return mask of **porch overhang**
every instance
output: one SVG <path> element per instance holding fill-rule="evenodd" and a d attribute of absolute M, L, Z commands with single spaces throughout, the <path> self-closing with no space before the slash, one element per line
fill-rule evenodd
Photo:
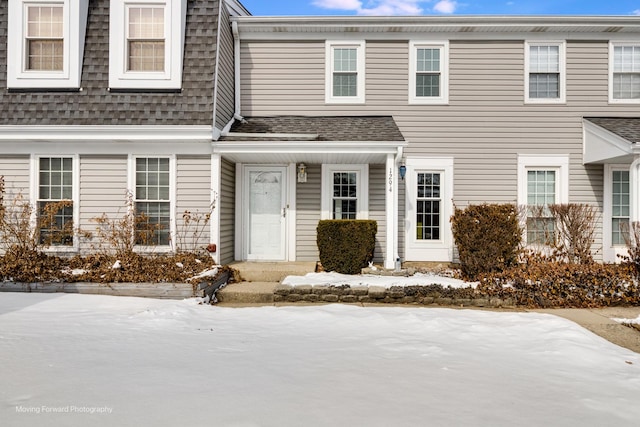
<path fill-rule="evenodd" d="M 223 158 L 234 163 L 286 164 L 302 162 L 312 164 L 385 164 L 388 155 L 395 155 L 407 145 L 407 141 L 317 141 L 303 140 L 269 141 L 260 140 L 256 141 L 216 141 L 213 146 L 213 154 L 218 154 Z"/>
<path fill-rule="evenodd" d="M 640 125 L 640 119 L 630 118 L 610 118 L 606 119 L 594 118 L 585 118 L 583 121 L 583 164 L 622 164 L 631 163 L 636 156 L 640 154 L 640 147 L 637 141 L 640 140 L 640 127 L 638 130 L 636 139 L 635 121 Z"/>

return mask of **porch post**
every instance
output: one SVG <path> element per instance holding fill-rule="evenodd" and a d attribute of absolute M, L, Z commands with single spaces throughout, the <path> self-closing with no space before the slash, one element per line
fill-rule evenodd
<path fill-rule="evenodd" d="M 630 222 L 632 223 L 640 221 L 640 156 L 636 155 L 631 165 L 629 170 L 630 190 Z"/>
<path fill-rule="evenodd" d="M 216 252 L 212 254 L 215 263 L 220 264 L 221 261 L 220 256 L 221 247 L 220 236 L 220 225 L 221 221 L 220 212 L 221 173 L 221 158 L 220 154 L 212 154 L 211 161 L 211 209 L 212 207 L 210 222 L 210 243 L 216 245 Z"/>
<path fill-rule="evenodd" d="M 389 153 L 386 158 L 385 195 L 386 217 L 386 243 L 384 261 L 384 267 L 388 269 L 394 268 L 397 251 L 398 234 L 397 231 L 397 216 L 398 202 L 397 193 L 398 185 L 396 181 L 396 171 L 395 156 Z"/>

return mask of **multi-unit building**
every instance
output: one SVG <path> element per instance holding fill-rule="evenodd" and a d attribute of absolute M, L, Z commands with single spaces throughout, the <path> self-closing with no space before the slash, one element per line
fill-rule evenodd
<path fill-rule="evenodd" d="M 450 261 L 456 256 L 449 219 L 455 206 L 489 202 L 541 205 L 553 203 L 586 203 L 598 208 L 597 257 L 611 262 L 625 246 L 619 223 L 640 220 L 639 153 L 635 145 L 640 134 L 640 17 L 253 17 L 236 1 L 190 0 L 10 0 L 0 5 L 0 86 L 0 170 L 11 192 L 23 192 L 35 206 L 62 199 L 72 200 L 72 207 L 60 213 L 60 219 L 90 229 L 92 217 L 121 214 L 128 190 L 136 210 L 163 227 L 152 244 L 139 250 L 178 250 L 176 235 L 184 225 L 183 212 L 212 212 L 203 239 L 215 245 L 217 261 L 250 260 L 288 261 L 317 259 L 316 226 L 320 219 L 375 219 L 379 223 L 375 259 L 390 268 L 397 258 L 408 261 Z M 549 221 L 539 214 L 526 220 L 528 244 L 542 243 Z M 73 253 L 88 249 L 77 236 L 48 249 Z"/>

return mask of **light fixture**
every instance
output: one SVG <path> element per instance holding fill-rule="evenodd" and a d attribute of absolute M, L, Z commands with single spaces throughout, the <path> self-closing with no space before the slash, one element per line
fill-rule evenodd
<path fill-rule="evenodd" d="M 402 180 L 404 180 L 404 179 L 406 175 L 406 167 L 403 163 L 399 168 L 399 173 Z"/>
<path fill-rule="evenodd" d="M 297 182 L 300 183 L 306 183 L 307 181 L 307 168 L 305 164 L 304 163 L 300 163 L 297 167 Z"/>

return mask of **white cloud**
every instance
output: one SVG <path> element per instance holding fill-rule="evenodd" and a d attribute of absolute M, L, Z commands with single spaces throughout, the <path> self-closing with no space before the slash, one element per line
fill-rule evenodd
<path fill-rule="evenodd" d="M 453 14 L 455 11 L 457 6 L 457 2 L 452 0 L 441 0 L 439 1 L 434 6 L 434 11 L 444 14 Z"/>
<path fill-rule="evenodd" d="M 311 3 L 315 6 L 326 9 L 330 9 L 352 11 L 359 15 L 381 16 L 404 15 L 422 15 L 423 9 L 420 4 L 431 0 L 366 0 L 366 4 L 359 0 L 315 0 Z"/>
<path fill-rule="evenodd" d="M 362 6 L 362 2 L 358 0 L 316 0 L 311 3 L 315 6 L 326 9 L 349 10 L 359 10 Z"/>
<path fill-rule="evenodd" d="M 633 15 L 637 15 L 640 16 L 640 9 L 636 9 L 638 10 L 634 10 L 632 13 Z"/>

